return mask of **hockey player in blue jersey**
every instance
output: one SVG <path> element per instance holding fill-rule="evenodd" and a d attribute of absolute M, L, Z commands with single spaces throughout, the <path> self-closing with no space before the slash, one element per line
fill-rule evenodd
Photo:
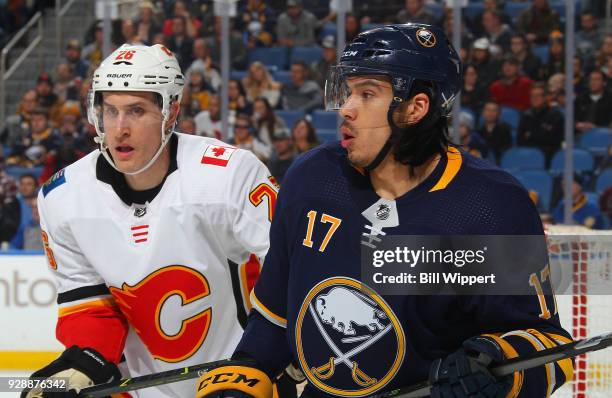
<path fill-rule="evenodd" d="M 361 280 L 360 250 L 364 236 L 400 235 L 544 235 L 539 216 L 525 189 L 510 175 L 456 148 L 448 139 L 447 118 L 461 86 L 461 63 L 441 29 L 429 25 L 409 24 L 382 27 L 359 34 L 346 48 L 326 83 L 326 107 L 337 110 L 344 120 L 341 126 L 342 142 L 316 148 L 299 157 L 289 170 L 281 188 L 270 233 L 271 245 L 259 280 L 251 296 L 253 307 L 243 337 L 232 357 L 245 360 L 245 366 L 219 368 L 201 377 L 196 397 L 271 397 L 271 381 L 290 363 L 297 364 L 307 381 L 302 397 L 364 397 L 429 379 L 434 397 L 547 397 L 574 374 L 571 360 L 566 360 L 497 378 L 487 371 L 487 365 L 572 341 L 561 327 L 552 295 L 529 296 L 383 295 Z M 549 283 L 544 276 L 538 281 L 546 293 L 551 291 Z"/>

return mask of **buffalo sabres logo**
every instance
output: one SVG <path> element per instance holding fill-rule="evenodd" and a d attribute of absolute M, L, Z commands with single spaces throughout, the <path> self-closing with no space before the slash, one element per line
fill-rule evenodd
<path fill-rule="evenodd" d="M 403 361 L 405 352 L 405 341 L 403 329 L 397 318 L 387 303 L 373 291 L 358 281 L 350 278 L 335 277 L 322 281 L 311 290 L 302 304 L 296 323 L 296 343 L 300 365 L 309 381 L 320 390 L 330 394 L 349 397 L 366 396 L 378 391 L 390 382 L 397 373 Z"/>
<path fill-rule="evenodd" d="M 429 30 L 424 28 L 417 30 L 416 35 L 417 41 L 423 46 L 429 48 L 434 47 L 436 43 L 436 38 L 434 34 Z"/>

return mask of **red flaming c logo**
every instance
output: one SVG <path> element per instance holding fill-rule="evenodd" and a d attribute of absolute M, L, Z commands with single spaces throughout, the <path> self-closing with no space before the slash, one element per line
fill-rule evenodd
<path fill-rule="evenodd" d="M 185 266 L 174 265 L 159 269 L 145 278 L 134 286 L 130 286 L 124 283 L 121 288 L 110 287 L 110 291 L 126 317 L 154 358 L 171 363 L 180 362 L 192 356 L 202 345 L 207 335 L 210 326 L 213 308 L 204 306 L 201 302 L 194 303 L 210 294 L 209 284 L 205 277 L 198 272 Z"/>

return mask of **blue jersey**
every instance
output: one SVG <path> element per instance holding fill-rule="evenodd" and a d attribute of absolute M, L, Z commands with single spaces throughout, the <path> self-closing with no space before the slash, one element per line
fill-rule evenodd
<path fill-rule="evenodd" d="M 605 229 L 605 224 L 603 216 L 597 204 L 589 201 L 587 196 L 583 194 L 574 204 L 572 210 L 572 218 L 578 225 L 582 225 L 588 228 L 595 229 Z M 564 219 L 564 202 L 562 199 L 553 212 L 553 217 L 556 223 L 563 223 Z"/>
<path fill-rule="evenodd" d="M 280 192 L 271 229 L 271 247 L 266 257 L 263 272 L 251 296 L 254 309 L 237 352 L 256 358 L 271 375 L 291 361 L 298 364 L 309 380 L 303 396 L 364 396 L 426 380 L 431 362 L 456 350 L 464 340 L 477 335 L 486 335 L 498 342 L 508 358 L 571 341 L 560 325 L 552 296 L 544 296 L 543 303 L 535 296 L 410 296 L 382 295 L 360 281 L 360 249 L 364 236 L 372 236 L 373 226 L 368 212 L 392 212 L 397 221 L 384 228 L 386 235 L 494 235 L 544 235 L 536 208 L 523 188 L 512 176 L 482 160 L 451 147 L 423 182 L 385 207 L 377 207 L 381 200 L 374 190 L 367 175 L 349 164 L 345 150 L 337 144 L 330 144 L 310 151 L 298 158 L 287 174 Z M 514 375 L 514 391 L 530 397 L 545 397 L 572 375 L 572 363 L 568 360 Z"/>

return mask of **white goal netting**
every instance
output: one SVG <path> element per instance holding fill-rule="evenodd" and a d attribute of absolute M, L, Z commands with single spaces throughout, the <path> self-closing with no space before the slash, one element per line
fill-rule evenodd
<path fill-rule="evenodd" d="M 553 226 L 548 229 L 548 245 L 551 270 L 556 289 L 564 289 L 556 295 L 558 310 L 563 327 L 573 335 L 574 339 L 580 339 L 612 331 L 612 245 L 612 231 L 594 231 L 582 227 L 568 226 Z M 566 385 L 554 394 L 554 398 L 612 398 L 612 349 L 605 349 L 577 357 L 575 363 L 574 381 Z"/>

